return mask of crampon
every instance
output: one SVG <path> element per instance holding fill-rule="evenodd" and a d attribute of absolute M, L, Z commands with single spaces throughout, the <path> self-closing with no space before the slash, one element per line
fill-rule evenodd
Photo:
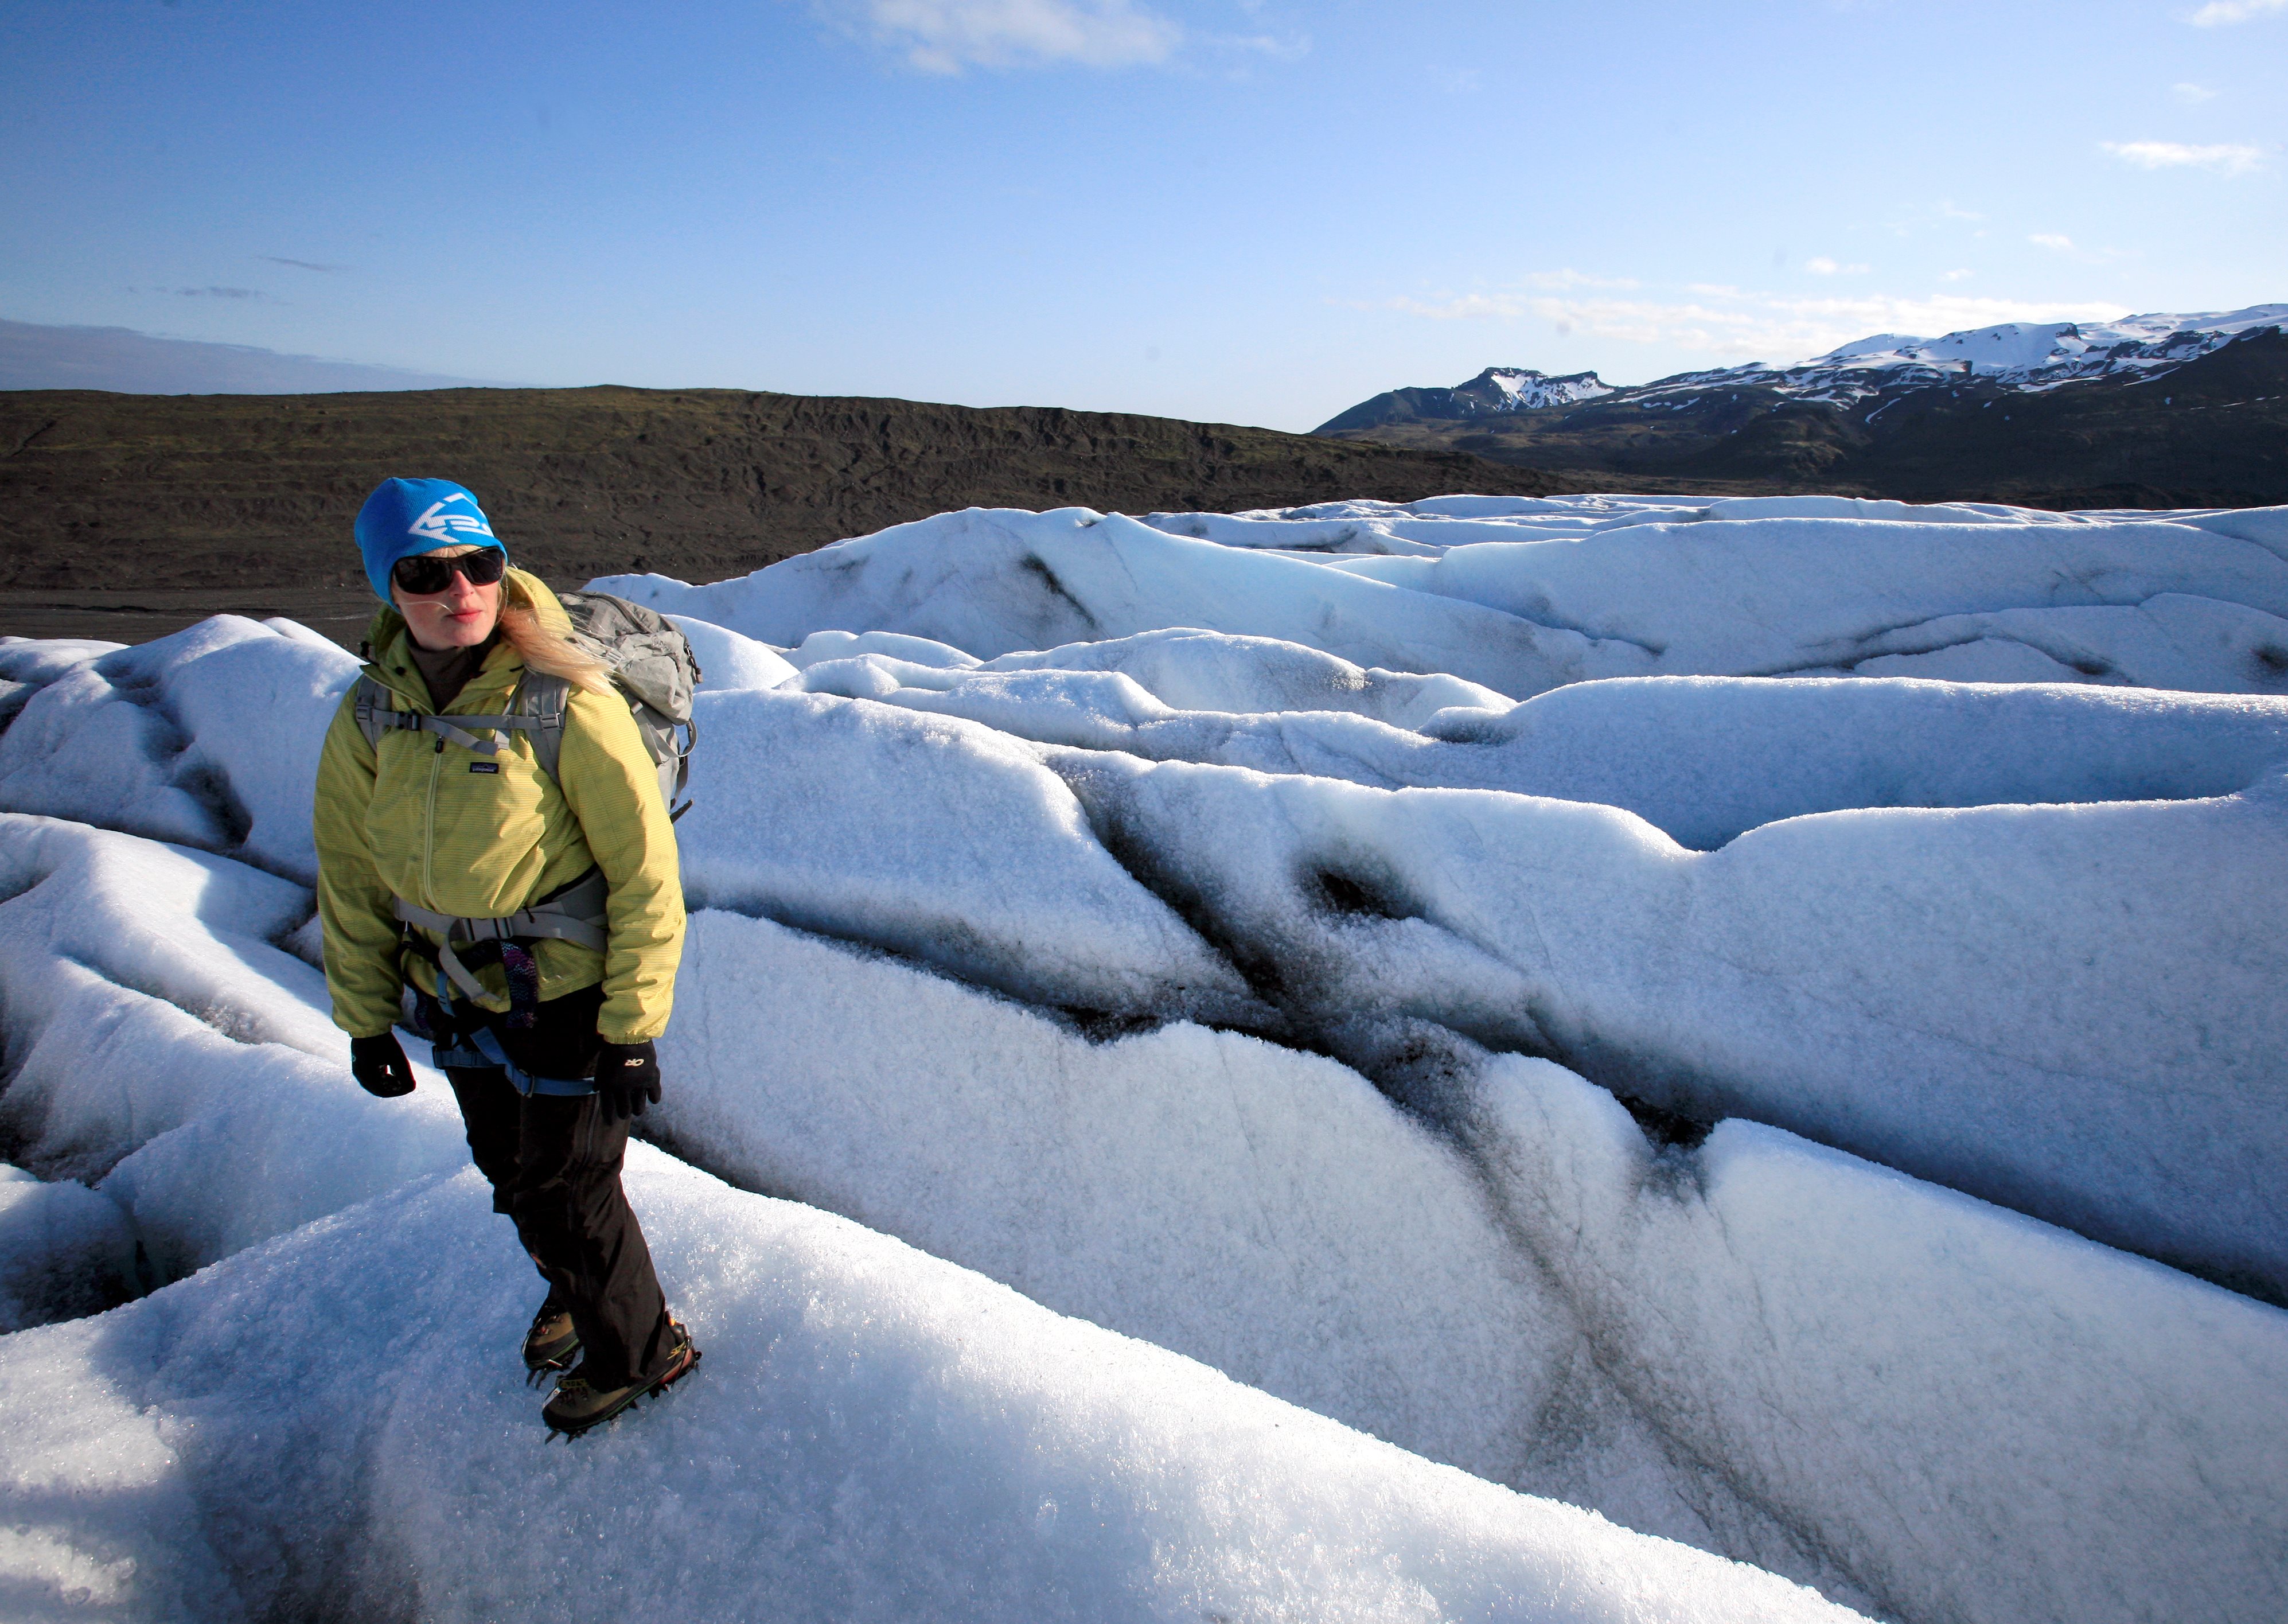
<path fill-rule="evenodd" d="M 544 1407 L 543 1417 L 552 1435 L 576 1437 L 616 1417 L 647 1397 L 662 1393 L 695 1368 L 702 1356 L 680 1323 L 671 1321 L 671 1353 L 660 1374 L 609 1389 L 595 1388 L 577 1369 L 560 1378 L 556 1389 Z"/>
<path fill-rule="evenodd" d="M 569 1316 L 552 1297 L 536 1313 L 522 1345 L 522 1359 L 528 1373 L 528 1386 L 536 1386 L 548 1375 L 570 1370 L 580 1346 L 580 1339 Z"/>

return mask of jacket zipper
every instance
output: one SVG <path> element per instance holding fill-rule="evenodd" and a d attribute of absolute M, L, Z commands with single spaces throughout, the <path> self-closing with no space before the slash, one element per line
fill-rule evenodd
<path fill-rule="evenodd" d="M 425 906 L 434 908 L 435 899 L 433 879 L 434 823 L 437 793 L 441 769 L 441 759 L 446 741 L 439 735 L 433 753 L 425 808 L 423 880 Z"/>
<path fill-rule="evenodd" d="M 441 771 L 441 758 L 447 742 L 442 736 L 436 736 L 425 798 L 424 825 L 423 875 L 424 905 L 435 911 L 433 872 L 434 829 L 436 800 Z M 391 692 L 402 701 L 408 698 L 393 687 Z"/>

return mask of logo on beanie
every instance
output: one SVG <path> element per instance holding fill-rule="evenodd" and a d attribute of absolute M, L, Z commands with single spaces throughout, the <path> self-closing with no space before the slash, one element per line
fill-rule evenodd
<path fill-rule="evenodd" d="M 480 537 L 496 539 L 473 498 L 465 493 L 457 493 L 433 504 L 410 523 L 408 533 L 439 544 Z M 466 503 L 472 511 L 466 513 L 446 513 L 442 510 L 455 503 Z"/>

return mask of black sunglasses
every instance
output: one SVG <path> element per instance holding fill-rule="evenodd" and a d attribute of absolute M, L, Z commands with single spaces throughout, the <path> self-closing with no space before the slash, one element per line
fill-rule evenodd
<path fill-rule="evenodd" d="M 425 553 L 400 558 L 392 568 L 392 579 L 396 586 L 415 595 L 430 595 L 448 591 L 454 573 L 460 573 L 473 585 L 490 585 L 502 579 L 508 562 L 503 551 L 488 547 L 452 555 Z"/>

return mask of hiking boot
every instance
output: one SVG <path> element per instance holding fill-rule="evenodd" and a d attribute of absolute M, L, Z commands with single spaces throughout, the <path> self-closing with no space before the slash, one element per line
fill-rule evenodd
<path fill-rule="evenodd" d="M 524 1365 L 536 1381 L 544 1373 L 568 1370 L 581 1341 L 568 1310 L 552 1294 L 536 1313 L 523 1341 L 522 1355 Z"/>
<path fill-rule="evenodd" d="M 592 1386 L 584 1373 L 586 1365 L 560 1378 L 555 1391 L 544 1407 L 543 1417 L 551 1432 L 574 1437 L 616 1416 L 646 1395 L 665 1389 L 694 1367 L 701 1357 L 685 1327 L 670 1319 L 670 1348 L 659 1373 L 621 1386 L 606 1389 Z"/>

